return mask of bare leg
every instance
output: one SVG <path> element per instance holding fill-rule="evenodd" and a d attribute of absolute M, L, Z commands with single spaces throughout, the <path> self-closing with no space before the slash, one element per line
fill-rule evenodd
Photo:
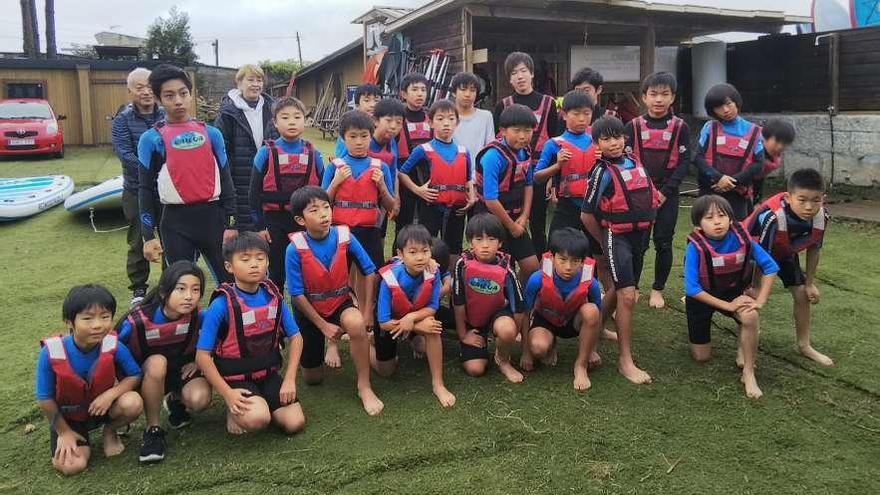
<path fill-rule="evenodd" d="M 76 455 L 68 455 L 63 462 L 58 458 L 53 455 L 52 464 L 55 469 L 65 476 L 70 476 L 78 474 L 86 469 L 90 458 L 91 451 L 88 446 L 77 446 L 75 449 Z"/>
<path fill-rule="evenodd" d="M 356 369 L 358 394 L 368 415 L 373 416 L 378 415 L 383 410 L 384 405 L 374 392 L 371 386 L 370 377 L 369 342 L 362 315 L 357 308 L 348 308 L 341 315 L 340 322 L 343 329 L 350 337 L 350 353 Z"/>
<path fill-rule="evenodd" d="M 262 397 L 255 395 L 250 395 L 251 402 L 248 410 L 238 415 L 233 415 L 227 412 L 227 429 L 229 433 L 234 434 L 252 433 L 266 428 L 271 421 L 272 417 L 267 403 Z"/>
<path fill-rule="evenodd" d="M 589 389 L 591 385 L 588 374 L 588 362 L 590 358 L 591 350 L 595 348 L 598 338 L 601 321 L 601 316 L 600 312 L 595 304 L 588 303 L 582 306 L 576 319 L 575 323 L 579 329 L 578 344 L 578 351 L 573 370 L 574 376 L 573 385 L 575 389 L 580 391 Z"/>
<path fill-rule="evenodd" d="M 631 345 L 633 330 L 632 323 L 635 300 L 635 287 L 627 287 L 622 289 L 617 290 L 618 308 L 616 318 L 619 340 L 618 339 L 619 355 L 618 371 L 626 378 L 633 383 L 638 384 L 646 384 L 651 382 L 651 377 L 647 373 L 636 366 L 633 360 L 631 349 Z"/>
<path fill-rule="evenodd" d="M 496 340 L 495 361 L 498 366 L 500 372 L 512 383 L 519 383 L 523 381 L 523 375 L 510 363 L 510 355 L 511 349 L 515 343 L 518 332 L 514 319 L 508 316 L 503 316 L 496 319 L 493 326 L 493 330 Z"/>
<path fill-rule="evenodd" d="M 652 289 L 650 294 L 649 305 L 652 308 L 660 309 L 665 307 L 665 298 L 664 300 L 663 292 L 658 290 Z"/>
<path fill-rule="evenodd" d="M 797 344 L 798 349 L 801 354 L 823 366 L 830 367 L 834 364 L 832 359 L 826 355 L 821 353 L 813 348 L 811 344 L 810 332 L 811 320 L 811 304 L 806 294 L 805 287 L 801 285 L 790 288 L 794 299 L 793 304 L 794 319 L 796 328 Z"/>
<path fill-rule="evenodd" d="M 760 398 L 763 394 L 757 383 L 755 375 L 755 357 L 757 349 L 758 339 L 758 330 L 759 320 L 757 311 L 750 310 L 748 311 L 742 311 L 738 313 L 741 322 L 740 327 L 740 333 L 739 346 L 742 351 L 743 360 L 743 364 L 741 380 L 744 386 L 747 397 L 755 399 Z"/>
<path fill-rule="evenodd" d="M 111 457 L 119 454 L 124 451 L 124 445 L 119 437 L 116 430 L 127 425 L 136 420 L 143 410 L 143 401 L 140 395 L 135 392 L 131 391 L 125 393 L 116 399 L 109 411 L 109 415 L 112 419 L 110 423 L 104 426 L 103 431 L 103 449 L 106 457 Z"/>
<path fill-rule="evenodd" d="M 305 425 L 305 418 L 300 402 L 295 402 L 286 406 L 280 408 L 271 413 L 272 418 L 279 427 L 287 434 L 294 434 L 302 431 Z"/>
<path fill-rule="evenodd" d="M 143 371 L 143 377 L 141 387 L 141 394 L 143 399 L 146 428 L 160 425 L 160 412 L 165 394 L 164 383 L 167 371 L 167 360 L 163 355 L 157 354 L 149 357 L 145 360 L 142 367 Z"/>
<path fill-rule="evenodd" d="M 190 381 L 183 386 L 181 393 L 181 400 L 189 412 L 196 413 L 206 410 L 210 406 L 212 398 L 212 389 L 205 378 L 199 377 Z"/>
<path fill-rule="evenodd" d="M 548 364 L 544 361 L 550 360 L 554 361 L 551 365 L 555 365 L 555 338 L 553 334 L 549 329 L 542 327 L 534 327 L 528 332 L 529 348 L 533 358 L 540 360 L 543 363 Z"/>
<path fill-rule="evenodd" d="M 442 344 L 440 335 L 436 334 L 432 334 L 424 336 L 426 352 L 431 378 L 432 390 L 443 408 L 448 408 L 454 406 L 456 398 L 445 386 L 443 379 L 443 363 Z"/>

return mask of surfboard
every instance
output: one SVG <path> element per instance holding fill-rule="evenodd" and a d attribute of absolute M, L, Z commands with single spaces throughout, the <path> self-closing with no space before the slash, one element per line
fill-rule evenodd
<path fill-rule="evenodd" d="M 122 205 L 123 179 L 121 175 L 116 177 L 109 179 L 97 185 L 71 195 L 65 200 L 64 205 L 65 209 L 72 213 L 76 213 L 92 209 L 99 210 L 120 209 Z"/>
<path fill-rule="evenodd" d="M 63 202 L 72 193 L 74 186 L 73 180 L 69 176 L 56 175 L 52 176 L 13 178 L 0 178 L 0 221 L 12 221 L 28 217 L 37 214 Z"/>

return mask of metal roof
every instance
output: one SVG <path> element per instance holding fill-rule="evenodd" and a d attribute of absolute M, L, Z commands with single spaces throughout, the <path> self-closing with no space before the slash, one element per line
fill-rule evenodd
<path fill-rule="evenodd" d="M 330 63 L 335 59 L 347 54 L 357 49 L 363 50 L 363 38 L 359 36 L 359 38 L 330 54 L 318 61 L 309 65 L 304 69 L 298 72 L 296 77 L 299 78 L 304 77 Z"/>

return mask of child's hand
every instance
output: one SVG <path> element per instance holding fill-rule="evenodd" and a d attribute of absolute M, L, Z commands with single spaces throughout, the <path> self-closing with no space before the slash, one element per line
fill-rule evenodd
<path fill-rule="evenodd" d="M 561 148 L 557 154 L 556 156 L 557 160 L 557 163 L 565 162 L 571 159 L 572 155 L 571 151 L 565 148 Z"/>
<path fill-rule="evenodd" d="M 733 308 L 733 312 L 737 312 L 755 308 L 756 301 L 752 297 L 745 295 L 741 295 L 736 298 L 730 303 L 734 309 Z"/>
<path fill-rule="evenodd" d="M 442 324 L 440 321 L 432 317 L 428 317 L 420 321 L 414 325 L 414 329 L 417 333 L 426 334 L 441 334 L 443 329 Z"/>
<path fill-rule="evenodd" d="M 554 204 L 558 203 L 558 200 L 557 191 L 556 187 L 550 187 L 548 190 L 547 200 L 552 203 Z"/>
<path fill-rule="evenodd" d="M 390 219 L 393 219 L 397 217 L 399 213 L 400 209 L 400 199 L 395 197 L 394 202 L 394 204 L 389 214 Z"/>
<path fill-rule="evenodd" d="M 382 170 L 378 168 L 377 168 L 372 171 L 371 175 L 371 179 L 378 187 L 382 181 L 383 183 L 383 179 L 384 175 Z"/>
<path fill-rule="evenodd" d="M 223 236 L 222 240 L 223 244 L 227 243 L 229 240 L 237 236 L 238 235 L 238 231 L 234 229 L 225 229 L 223 232 Z"/>
<path fill-rule="evenodd" d="M 334 176 L 331 182 L 331 186 L 335 186 L 337 187 L 344 181 L 352 176 L 351 168 L 347 165 L 336 169 L 334 173 Z"/>
<path fill-rule="evenodd" d="M 399 323 L 399 331 L 408 333 L 412 331 L 415 325 L 414 317 L 413 319 L 410 313 L 405 316 L 399 320 L 398 325 Z"/>
<path fill-rule="evenodd" d="M 85 442 L 84 438 L 76 432 L 71 430 L 58 435 L 58 436 L 54 458 L 59 465 L 63 465 L 68 462 L 68 457 L 79 457 L 80 453 L 77 449 L 78 442 Z"/>
<path fill-rule="evenodd" d="M 252 392 L 246 389 L 236 388 L 238 389 L 230 389 L 230 391 L 223 395 L 224 402 L 226 403 L 230 413 L 237 416 L 241 415 L 250 410 Z"/>
<path fill-rule="evenodd" d="M 666 197 L 663 193 L 658 190 L 657 192 L 659 204 L 661 206 L 664 204 L 667 198 Z"/>
<path fill-rule="evenodd" d="M 463 343 L 475 347 L 482 347 L 486 344 L 482 336 L 480 336 L 477 330 L 469 330 L 461 341 Z"/>
<path fill-rule="evenodd" d="M 726 192 L 731 190 L 736 187 L 736 180 L 731 177 L 725 174 L 717 183 L 712 186 L 713 190 L 720 192 Z"/>
<path fill-rule="evenodd" d="M 198 367 L 195 362 L 191 362 L 182 366 L 181 371 L 181 378 L 184 380 L 194 376 L 198 371 Z"/>
<path fill-rule="evenodd" d="M 285 378 L 282 382 L 279 392 L 280 403 L 284 406 L 288 405 L 292 403 L 296 400 L 296 385 L 295 380 L 290 380 Z"/>
<path fill-rule="evenodd" d="M 160 240 L 157 238 L 155 238 L 144 242 L 143 251 L 144 258 L 151 262 L 156 263 L 161 262 L 163 250 Z"/>
<path fill-rule="evenodd" d="M 806 295 L 811 304 L 815 304 L 819 303 L 820 299 L 820 293 L 818 287 L 814 284 L 806 284 L 804 290 L 805 288 Z"/>
<path fill-rule="evenodd" d="M 439 193 L 436 189 L 430 188 L 430 179 L 424 185 L 420 186 L 416 189 L 415 194 L 428 203 L 433 203 L 438 197 Z"/>
<path fill-rule="evenodd" d="M 90 403 L 88 412 L 90 416 L 99 417 L 107 414 L 112 405 L 115 398 L 108 390 L 98 396 Z"/>
<path fill-rule="evenodd" d="M 525 229 L 519 222 L 515 222 L 513 226 L 510 229 L 510 234 L 515 238 L 519 238 L 525 233 Z"/>
<path fill-rule="evenodd" d="M 323 326 L 319 328 L 320 330 L 328 340 L 335 341 L 341 337 L 344 333 L 340 326 L 336 325 L 326 322 Z"/>
<path fill-rule="evenodd" d="M 263 230 L 257 232 L 257 235 L 261 238 L 267 243 L 271 244 L 272 240 L 268 230 L 267 229 L 263 229 Z"/>
<path fill-rule="evenodd" d="M 554 188 L 552 180 L 548 180 L 545 185 L 544 194 L 545 192 L 545 199 L 549 200 L 550 198 L 554 196 Z"/>
<path fill-rule="evenodd" d="M 470 195 L 468 198 L 468 202 L 460 209 L 456 210 L 456 213 L 459 217 L 464 215 L 476 204 L 477 200 L 475 195 Z"/>
<path fill-rule="evenodd" d="M 363 319 L 365 328 L 368 332 L 374 327 L 375 321 L 374 311 L 369 311 L 367 312 L 362 312 Z"/>

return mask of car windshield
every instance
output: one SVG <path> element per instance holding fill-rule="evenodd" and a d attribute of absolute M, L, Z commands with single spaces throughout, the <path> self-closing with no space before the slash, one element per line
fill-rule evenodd
<path fill-rule="evenodd" d="M 41 103 L 28 102 L 24 103 L 16 102 L 0 103 L 0 119 L 6 120 L 17 119 L 52 119 L 53 117 L 50 109 L 48 105 Z"/>

